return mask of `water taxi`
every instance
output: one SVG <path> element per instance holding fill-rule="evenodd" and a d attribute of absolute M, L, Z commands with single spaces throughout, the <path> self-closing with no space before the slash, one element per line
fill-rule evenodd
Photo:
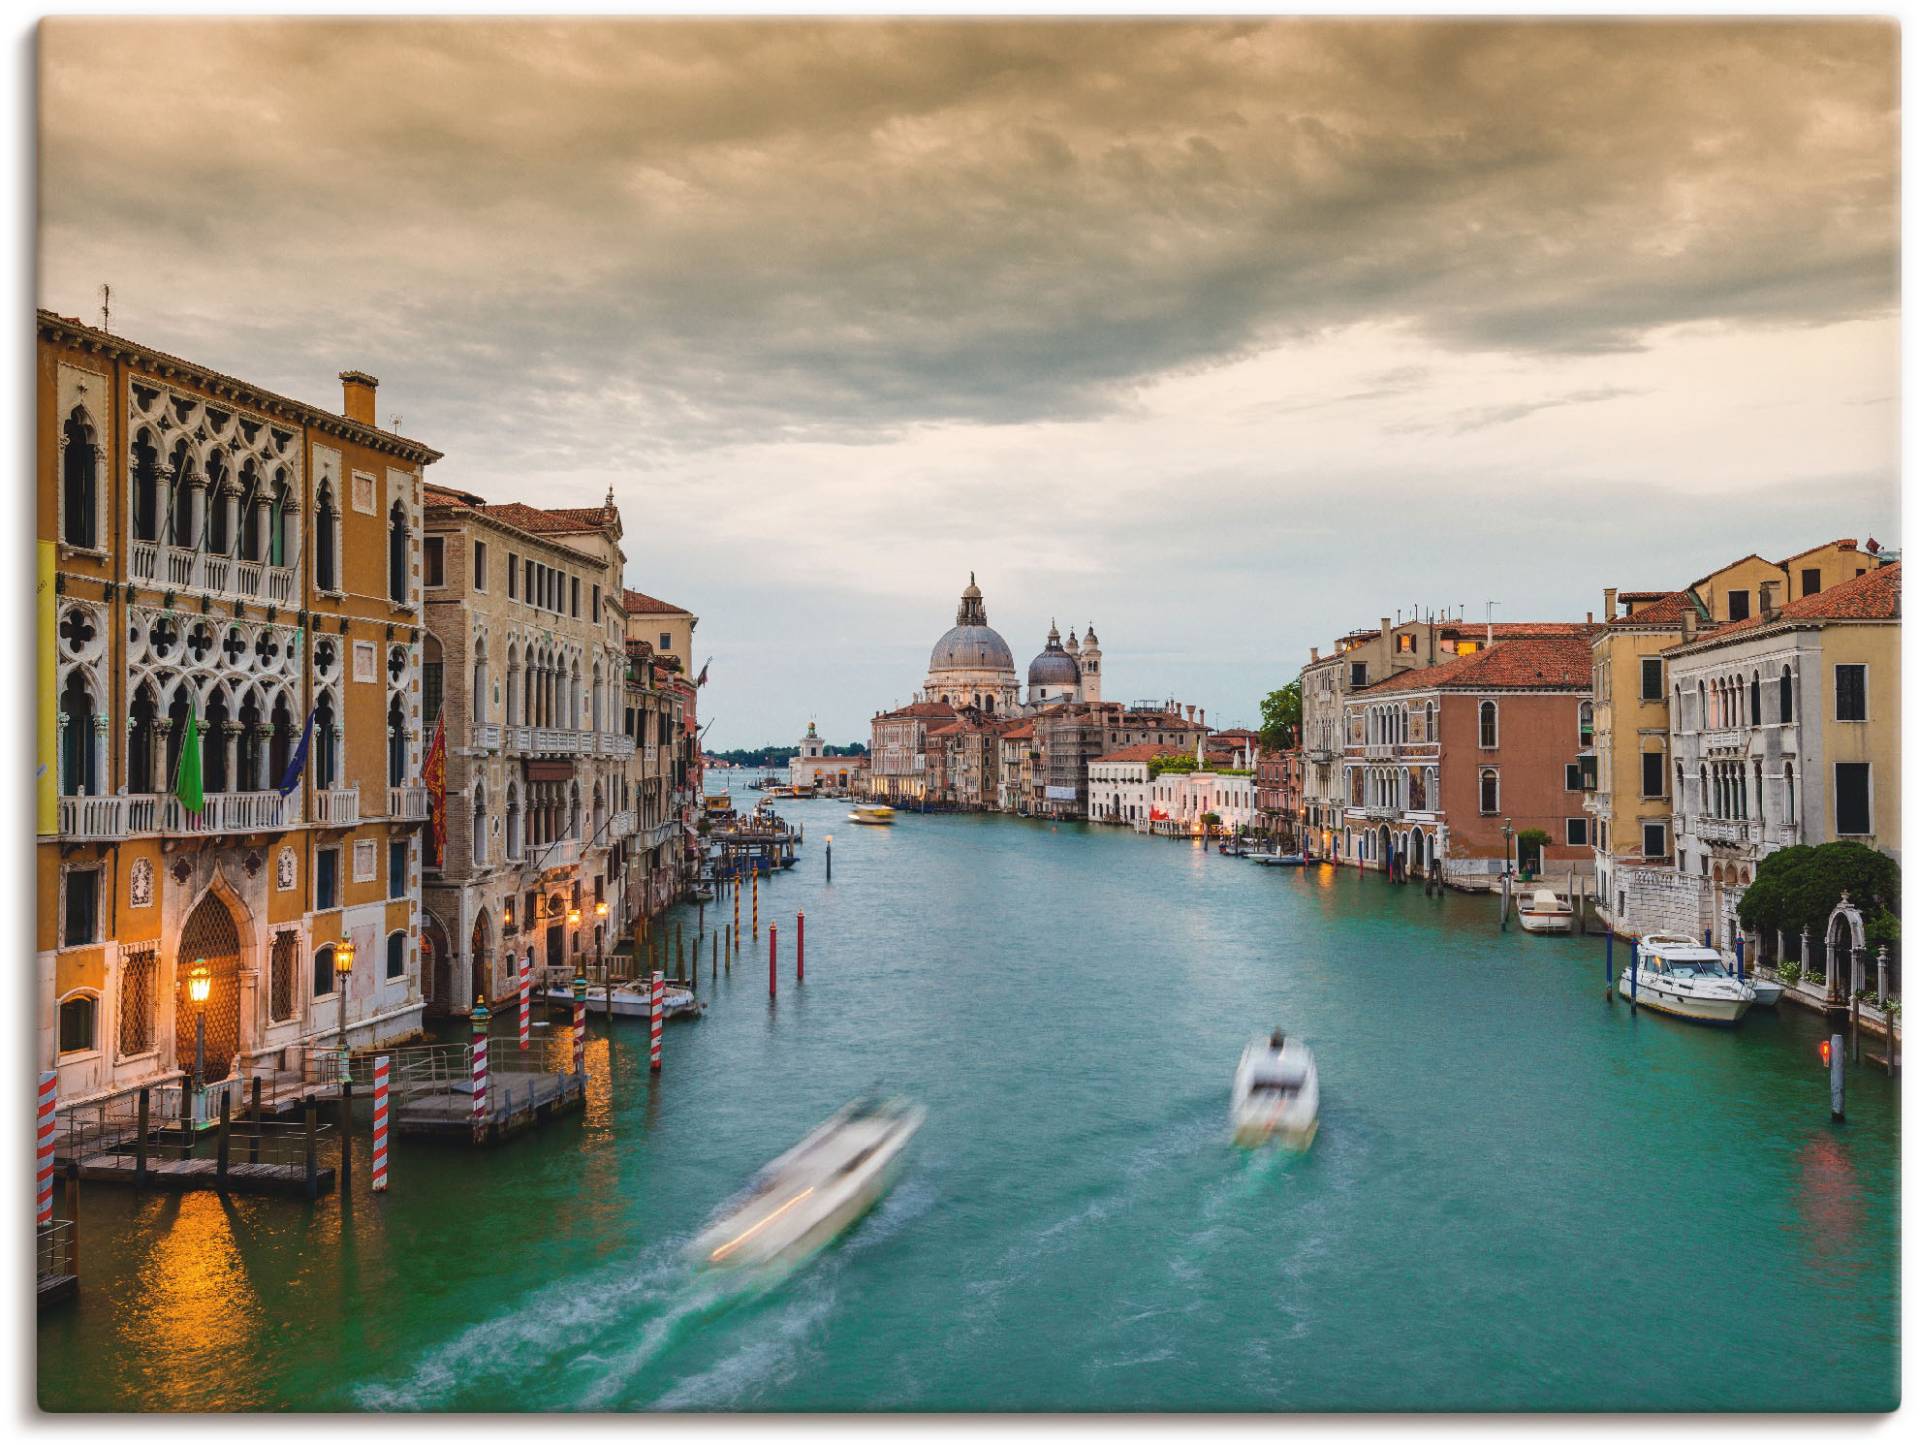
<path fill-rule="evenodd" d="M 645 1019 L 651 1016 L 651 985 L 638 980 L 630 982 L 615 982 L 612 992 L 612 1014 L 616 1017 Z M 662 987 L 662 1020 L 682 1016 L 696 1018 L 704 1013 L 705 1007 L 687 987 L 676 985 Z M 586 1008 L 589 1013 L 608 1013 L 608 997 L 604 988 L 589 984 L 586 996 Z M 570 1006 L 574 1000 L 571 984 L 551 986 L 544 992 L 548 1002 Z"/>
<path fill-rule="evenodd" d="M 1517 906 L 1522 930 L 1534 933 L 1562 934 L 1571 932 L 1574 909 L 1570 902 L 1560 897 L 1551 889 L 1539 888 Z"/>
<path fill-rule="evenodd" d="M 705 798 L 705 811 L 710 815 L 717 815 L 730 813 L 732 809 L 730 794 L 724 790 L 720 792 L 707 794 Z"/>
<path fill-rule="evenodd" d="M 1319 1096 L 1316 1064 L 1307 1045 L 1278 1031 L 1246 1045 L 1234 1079 L 1230 1116 L 1234 1144 L 1253 1148 L 1271 1141 L 1299 1151 L 1308 1148 L 1317 1133 Z"/>
<path fill-rule="evenodd" d="M 894 821 L 894 810 L 888 805 L 861 805 L 855 807 L 848 815 L 848 820 L 856 824 L 871 825 L 891 825 Z"/>
<path fill-rule="evenodd" d="M 1717 950 L 1705 947 L 1690 936 L 1668 933 L 1650 933 L 1638 940 L 1629 967 L 1620 973 L 1617 986 L 1620 996 L 1676 1017 L 1704 1023 L 1731 1025 L 1738 1022 L 1755 1000 L 1755 989 L 1730 974 Z"/>
<path fill-rule="evenodd" d="M 867 1098 L 848 1105 L 759 1172 L 743 1194 L 725 1204 L 688 1248 L 693 1262 L 717 1269 L 795 1264 L 840 1235 L 883 1197 L 897 1173 L 906 1146 L 925 1118 L 923 1109 L 904 1100 Z"/>

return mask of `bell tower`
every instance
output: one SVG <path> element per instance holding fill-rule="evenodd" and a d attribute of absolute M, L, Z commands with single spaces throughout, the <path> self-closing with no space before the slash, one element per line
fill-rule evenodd
<path fill-rule="evenodd" d="M 1082 679 L 1081 698 L 1087 702 L 1101 702 L 1101 649 L 1093 624 L 1089 622 L 1079 652 L 1078 661 Z"/>

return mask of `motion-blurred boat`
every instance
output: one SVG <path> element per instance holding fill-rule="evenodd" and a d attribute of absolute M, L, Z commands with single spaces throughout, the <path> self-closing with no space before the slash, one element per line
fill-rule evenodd
<path fill-rule="evenodd" d="M 869 1098 L 849 1104 L 757 1174 L 745 1194 L 727 1203 L 688 1248 L 693 1260 L 720 1269 L 794 1263 L 835 1239 L 884 1196 L 898 1171 L 904 1149 L 924 1119 L 924 1109 L 905 1100 Z"/>
<path fill-rule="evenodd" d="M 894 821 L 894 810 L 888 805 L 861 805 L 855 807 L 848 815 L 849 821 L 857 824 L 872 825 L 891 825 Z"/>
<path fill-rule="evenodd" d="M 1295 1150 L 1306 1150 L 1317 1133 L 1319 1095 L 1316 1064 L 1307 1045 L 1276 1030 L 1269 1037 L 1253 1041 L 1244 1050 L 1235 1076 L 1230 1113 L 1234 1143 L 1253 1148 L 1273 1140 Z"/>

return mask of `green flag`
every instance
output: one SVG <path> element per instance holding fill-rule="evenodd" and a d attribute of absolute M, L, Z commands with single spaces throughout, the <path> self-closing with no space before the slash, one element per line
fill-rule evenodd
<path fill-rule="evenodd" d="M 179 760 L 174 790 L 175 795 L 189 812 L 197 814 L 204 810 L 204 795 L 202 781 L 202 761 L 197 718 L 197 700 L 192 700 Z"/>

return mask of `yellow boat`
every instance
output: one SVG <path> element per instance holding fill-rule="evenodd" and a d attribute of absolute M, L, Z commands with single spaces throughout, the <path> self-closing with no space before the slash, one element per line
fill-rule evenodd
<path fill-rule="evenodd" d="M 862 805 L 854 808 L 848 815 L 849 821 L 857 824 L 870 825 L 891 825 L 894 821 L 894 810 L 888 805 Z"/>

